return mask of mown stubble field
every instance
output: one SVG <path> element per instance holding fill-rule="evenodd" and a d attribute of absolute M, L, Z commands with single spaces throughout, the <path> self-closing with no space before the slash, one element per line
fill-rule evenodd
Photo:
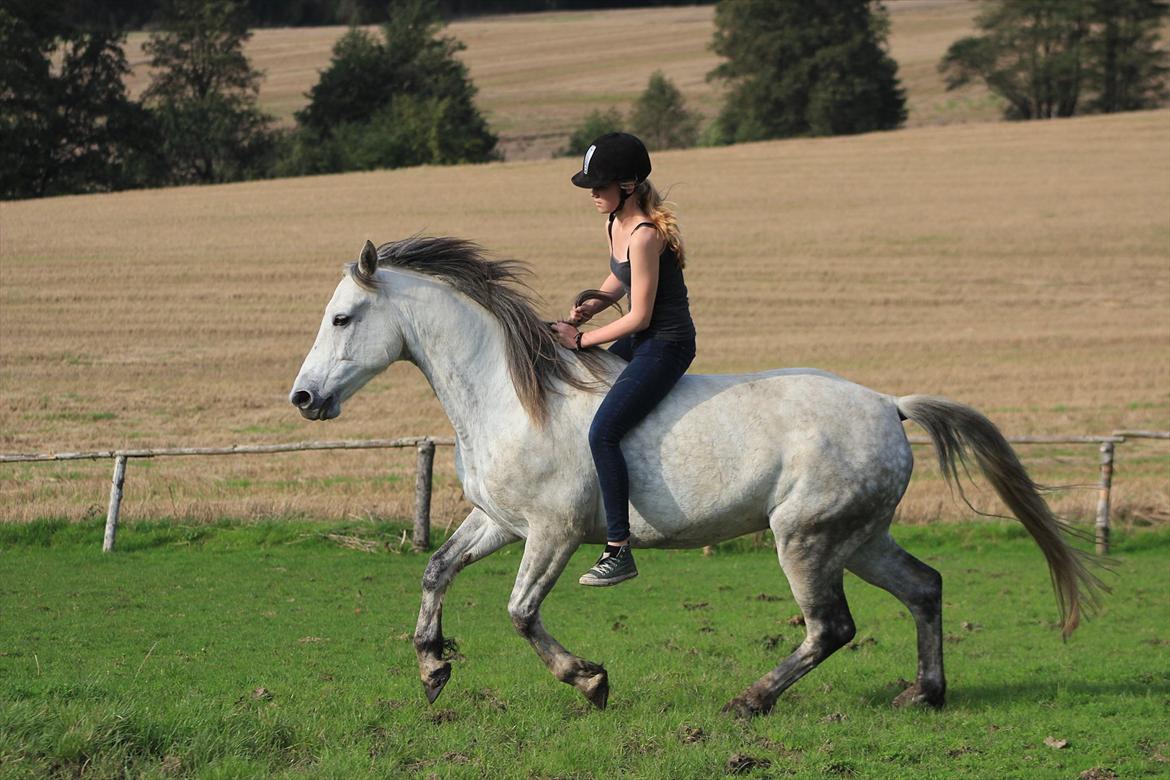
<path fill-rule="evenodd" d="M 1170 426 L 1170 114 L 1160 111 L 1050 122 L 923 128 L 857 137 L 788 141 L 657 154 L 654 178 L 678 202 L 691 256 L 687 277 L 700 338 L 695 372 L 745 371 L 780 366 L 818 366 L 890 394 L 936 393 L 974 404 L 1010 434 L 1080 434 Z M 547 318 L 561 317 L 574 292 L 598 284 L 606 273 L 603 219 L 568 181 L 576 160 L 416 169 L 7 203 L 0 207 L 0 451 L 16 452 L 450 434 L 449 424 L 418 371 L 398 364 L 351 400 L 337 421 L 313 424 L 301 419 L 285 398 L 340 273 L 368 237 L 380 243 L 418 232 L 474 238 L 496 254 L 528 261 Z M 414 453 L 380 451 L 130 462 L 124 511 L 126 518 L 300 515 L 325 518 L 390 517 L 410 514 Z M 104 514 L 110 465 L 104 462 L 0 466 L 0 517 L 12 521 L 48 516 L 79 518 Z M 1164 520 L 1170 513 L 1166 443 L 1123 445 L 1117 462 L 1115 504 L 1121 524 Z M 1090 445 L 1024 449 L 1024 456 L 1042 482 L 1065 485 L 1095 482 L 1096 450 Z M 962 517 L 923 448 L 902 519 Z M 447 448 L 437 462 L 436 523 L 457 522 L 465 512 Z M 1092 516 L 1094 491 L 1076 488 L 1053 497 L 1057 508 L 1079 521 Z M 975 504 L 995 510 L 992 498 L 981 494 Z"/>

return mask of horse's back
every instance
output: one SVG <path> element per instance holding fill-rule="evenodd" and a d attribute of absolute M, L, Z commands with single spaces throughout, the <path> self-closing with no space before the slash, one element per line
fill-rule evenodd
<path fill-rule="evenodd" d="M 913 465 L 894 399 L 822 370 L 797 368 L 738 375 L 686 375 L 663 402 L 622 442 L 630 472 L 632 529 L 639 543 L 682 546 L 702 544 L 767 528 L 768 514 L 785 501 L 799 501 L 809 514 L 842 511 L 853 505 L 897 504 Z"/>

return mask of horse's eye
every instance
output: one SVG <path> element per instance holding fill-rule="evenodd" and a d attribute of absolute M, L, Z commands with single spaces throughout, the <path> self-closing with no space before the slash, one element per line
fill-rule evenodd
<path fill-rule="evenodd" d="M 343 327 L 347 325 L 350 321 L 350 317 L 343 314 L 339 314 L 335 315 L 332 321 L 334 326 L 339 327 Z"/>

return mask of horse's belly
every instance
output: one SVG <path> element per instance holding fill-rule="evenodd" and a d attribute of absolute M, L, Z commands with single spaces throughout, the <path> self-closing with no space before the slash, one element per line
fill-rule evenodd
<path fill-rule="evenodd" d="M 675 451 L 654 463 L 647 459 L 629 459 L 630 483 L 631 532 L 640 545 L 701 546 L 766 528 L 769 497 L 775 493 L 780 474 L 778 453 L 757 451 L 754 447 L 736 448 L 713 442 L 701 452 Z"/>
<path fill-rule="evenodd" d="M 631 532 L 640 545 L 701 546 L 766 528 L 770 500 L 782 478 L 782 452 L 777 414 L 771 404 L 759 402 L 751 388 L 735 388 L 728 397 L 689 407 L 685 414 L 671 421 L 669 407 L 648 419 L 648 425 L 637 428 L 623 442 L 631 483 Z"/>

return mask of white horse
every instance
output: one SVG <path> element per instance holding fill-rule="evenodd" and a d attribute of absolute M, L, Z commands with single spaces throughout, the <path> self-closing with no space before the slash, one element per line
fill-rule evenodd
<path fill-rule="evenodd" d="M 621 443 L 630 471 L 631 538 L 634 547 L 696 547 L 771 528 L 782 568 L 805 619 L 806 638 L 792 654 L 727 704 L 726 710 L 745 717 L 771 710 L 780 693 L 853 638 L 855 629 L 842 588 L 845 568 L 899 598 L 916 619 L 919 659 L 916 680 L 894 703 L 941 706 L 944 701 L 940 574 L 899 547 L 887 531 L 910 477 L 913 459 L 901 420 L 913 420 L 931 434 L 944 475 L 955 485 L 966 447 L 1008 507 L 1030 532 L 1047 558 L 1067 635 L 1077 626 L 1083 600 L 1101 585 L 1062 534 L 1062 528 L 994 424 L 971 408 L 939 397 L 890 397 L 815 369 L 786 369 L 743 375 L 685 376 L 666 399 Z M 609 687 L 605 668 L 569 653 L 542 625 L 539 608 L 579 544 L 604 542 L 606 525 L 586 433 L 604 392 L 625 364 L 600 348 L 577 353 L 560 347 L 518 281 L 520 263 L 485 260 L 476 245 L 458 239 L 414 237 L 378 248 L 367 241 L 358 261 L 347 266 L 289 398 L 307 419 L 334 419 L 346 399 L 397 359 L 409 360 L 424 373 L 456 432 L 456 469 L 473 510 L 426 566 L 414 642 L 427 697 L 432 703 L 450 678 L 450 664 L 442 659 L 441 602 L 456 572 L 508 544 L 524 539 L 524 551 L 508 607 L 514 625 L 558 680 L 571 684 L 599 708 L 605 708 Z"/>

